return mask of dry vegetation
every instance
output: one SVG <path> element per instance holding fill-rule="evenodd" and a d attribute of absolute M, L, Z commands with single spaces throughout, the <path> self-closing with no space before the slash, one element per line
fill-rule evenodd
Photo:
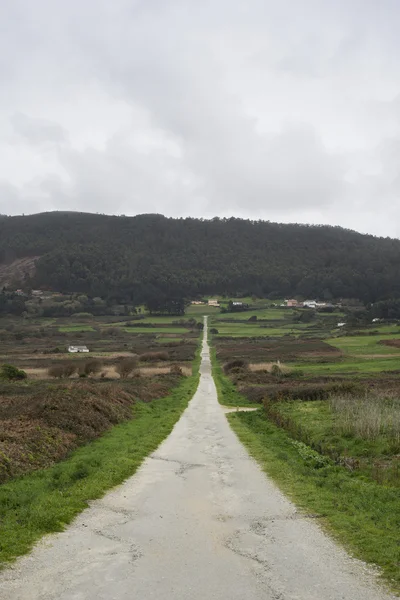
<path fill-rule="evenodd" d="M 166 396 L 180 380 L 180 375 L 175 373 L 149 378 L 131 379 L 125 383 L 121 382 L 84 381 L 78 380 L 64 383 L 31 382 L 30 384 L 6 383 L 0 385 L 0 482 L 39 468 L 46 467 L 63 458 L 73 449 L 97 437 L 112 426 L 134 416 L 132 408 L 137 400 L 147 402 Z"/>
<path fill-rule="evenodd" d="M 329 360 L 337 360 L 341 358 L 342 352 L 338 349 L 328 344 L 320 339 L 299 339 L 288 336 L 288 338 L 283 337 L 278 339 L 240 338 L 216 338 L 217 359 L 222 363 L 235 359 L 244 359 L 250 363 L 254 364 L 259 363 L 267 363 L 280 361 L 282 363 L 299 360 L 303 358 L 315 358 Z"/>
<path fill-rule="evenodd" d="M 7 368 L 16 377 L 2 377 L 0 368 L 0 483 L 30 471 L 46 467 L 62 459 L 73 449 L 100 435 L 115 424 L 132 417 L 132 410 L 137 400 L 147 402 L 164 397 L 180 382 L 182 377 L 192 375 L 192 363 L 197 348 L 198 334 L 183 332 L 181 340 L 163 341 L 162 348 L 156 334 L 138 334 L 124 331 L 124 324 L 111 317 L 100 323 L 92 318 L 82 320 L 81 326 L 88 329 L 82 332 L 70 319 L 42 320 L 36 323 L 31 320 L 5 319 L 0 320 L 1 349 Z M 71 343 L 88 345 L 91 354 L 68 354 L 67 347 Z M 17 373 L 21 373 L 28 378 L 18 383 Z M 61 332 L 60 327 L 71 327 L 71 332 Z"/>
<path fill-rule="evenodd" d="M 400 400 L 398 395 L 390 397 L 383 393 L 374 393 L 368 392 L 363 395 L 354 397 L 350 397 L 345 394 L 332 394 L 329 399 L 329 404 L 335 416 L 335 427 L 339 434 L 344 435 L 350 435 L 361 439 L 376 440 L 380 435 L 400 446 Z"/>

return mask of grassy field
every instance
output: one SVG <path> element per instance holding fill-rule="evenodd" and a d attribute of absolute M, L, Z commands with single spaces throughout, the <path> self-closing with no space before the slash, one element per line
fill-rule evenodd
<path fill-rule="evenodd" d="M 329 339 L 329 343 L 338 348 L 348 355 L 358 356 L 367 355 L 373 355 L 398 354 L 400 359 L 400 348 L 393 347 L 380 343 L 383 341 L 400 338 L 400 331 L 396 334 L 389 333 L 378 335 L 348 336 Z"/>
<path fill-rule="evenodd" d="M 60 531 L 80 512 L 87 507 L 89 501 L 100 497 L 109 489 L 133 474 L 146 456 L 157 448 L 159 444 L 169 433 L 195 391 L 198 381 L 199 356 L 196 357 L 193 376 L 182 379 L 180 386 L 173 390 L 168 397 L 150 402 L 136 402 L 133 411 L 133 418 L 115 427 L 97 440 L 76 450 L 70 457 L 50 468 L 18 478 L 0 486 L 0 564 L 4 565 L 30 550 L 35 542 L 46 533 Z"/>
<path fill-rule="evenodd" d="M 228 321 L 214 318 L 209 326 L 217 328 L 218 334 L 211 335 L 213 347 L 213 371 L 220 402 L 230 406 L 259 406 L 259 410 L 249 413 L 239 412 L 228 415 L 231 425 L 250 452 L 287 495 L 304 511 L 318 515 L 323 526 L 356 556 L 381 567 L 383 575 L 393 588 L 400 592 L 399 534 L 400 502 L 398 491 L 400 484 L 400 381 L 396 375 L 400 370 L 400 333 L 392 323 L 343 330 L 336 327 L 339 314 L 321 314 L 306 322 L 296 322 L 298 317 L 291 315 L 280 324 L 272 317 L 273 310 L 266 312 L 272 327 L 262 328 L 260 321 L 242 322 L 236 318 Z"/>
<path fill-rule="evenodd" d="M 332 449 L 335 443 L 335 432 L 331 432 L 333 416 L 327 417 L 326 402 L 304 402 L 300 411 L 297 403 L 293 403 L 293 415 L 297 415 L 297 428 L 286 430 L 272 422 L 263 408 L 250 413 L 237 412 L 227 415 L 230 423 L 237 435 L 268 475 L 274 479 L 285 494 L 294 501 L 301 510 L 318 516 L 320 524 L 355 556 L 379 566 L 386 581 L 396 590 L 400 591 L 400 571 L 398 559 L 400 500 L 397 487 L 382 484 L 370 477 L 371 470 L 351 470 L 334 462 L 330 456 L 324 456 L 299 439 L 298 431 L 309 441 L 311 434 L 317 440 L 323 440 L 327 448 Z M 231 379 L 223 375 L 213 352 L 213 370 L 220 402 L 232 406 L 246 406 L 248 403 Z M 371 454 L 377 451 L 376 442 L 370 442 L 368 448 Z M 358 454 L 365 454 L 365 442 L 358 444 Z M 311 403 L 315 418 L 308 419 Z M 308 429 L 301 428 L 306 423 Z M 380 450 L 385 449 L 380 443 Z M 298 436 L 293 436 L 295 430 Z"/>
<path fill-rule="evenodd" d="M 290 436 L 284 431 L 270 422 L 260 410 L 252 413 L 233 413 L 227 416 L 231 425 L 252 456 L 258 461 L 267 474 L 271 476 L 285 494 L 296 503 L 298 507 L 306 513 L 317 515 L 319 523 L 354 555 L 361 559 L 379 566 L 386 581 L 395 591 L 400 591 L 399 547 L 398 549 L 400 502 L 398 489 L 379 485 L 347 470 L 343 467 L 321 462 L 316 454 L 307 446 L 296 446 Z"/>
<path fill-rule="evenodd" d="M 354 357 L 350 355 L 345 357 L 340 361 L 336 363 L 331 363 L 317 362 L 313 363 L 307 362 L 288 363 L 287 366 L 294 371 L 301 372 L 308 376 L 335 376 L 342 375 L 348 377 L 354 375 L 358 377 L 367 377 L 371 374 L 378 374 L 383 372 L 392 371 L 397 372 L 400 368 L 400 356 L 389 356 L 386 358 L 372 358 Z"/>

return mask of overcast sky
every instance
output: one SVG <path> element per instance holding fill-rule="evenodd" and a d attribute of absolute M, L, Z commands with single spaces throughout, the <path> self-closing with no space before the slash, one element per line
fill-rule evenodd
<path fill-rule="evenodd" d="M 16 214 L 55 210 L 77 210 L 113 214 L 161 213 L 170 216 L 238 216 L 275 221 L 337 224 L 364 232 L 400 237 L 400 0 L 118 0 L 3 0 L 0 4 L 0 213 Z"/>

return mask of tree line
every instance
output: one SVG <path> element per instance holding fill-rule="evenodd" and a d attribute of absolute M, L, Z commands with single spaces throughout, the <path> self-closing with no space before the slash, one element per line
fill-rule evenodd
<path fill-rule="evenodd" d="M 160 215 L 142 215 L 134 217 L 120 217 L 82 213 L 45 213 L 36 215 L 0 218 L 0 263 L 8 263 L 17 258 L 39 256 L 33 278 L 27 275 L 25 285 L 69 293 L 79 293 L 112 301 L 131 304 L 149 303 L 157 313 L 166 301 L 170 308 L 175 301 L 182 307 L 182 298 L 194 298 L 209 294 L 224 294 L 231 297 L 245 295 L 275 298 L 298 296 L 325 299 L 356 298 L 368 303 L 400 297 L 400 241 L 361 234 L 338 227 L 272 223 L 231 218 L 206 220 L 189 218 L 183 219 L 166 218 Z"/>

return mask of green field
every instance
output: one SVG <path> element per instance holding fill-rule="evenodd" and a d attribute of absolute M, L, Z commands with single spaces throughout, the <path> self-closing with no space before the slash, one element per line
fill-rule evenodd
<path fill-rule="evenodd" d="M 172 327 L 158 326 L 160 327 L 154 326 L 156 327 L 122 327 L 121 329 L 126 332 L 130 334 L 174 334 L 182 334 L 189 331 L 188 329 L 181 327 L 176 327 L 170 326 Z"/>
<path fill-rule="evenodd" d="M 337 362 L 332 363 L 316 362 L 315 363 L 307 362 L 287 363 L 287 366 L 295 371 L 299 371 L 303 372 L 305 376 L 334 376 L 343 375 L 347 377 L 353 374 L 359 376 L 367 376 L 371 374 L 378 374 L 387 371 L 395 371 L 400 370 L 400 353 L 399 357 L 377 358 L 364 359 L 361 357 L 359 358 L 348 356 Z"/>
<path fill-rule="evenodd" d="M 366 355 L 371 355 L 398 354 L 400 359 L 400 348 L 388 346 L 380 343 L 383 340 L 396 339 L 400 339 L 400 330 L 398 334 L 374 335 L 336 337 L 336 338 L 326 340 L 332 345 L 342 350 L 345 354 L 357 356 Z"/>

